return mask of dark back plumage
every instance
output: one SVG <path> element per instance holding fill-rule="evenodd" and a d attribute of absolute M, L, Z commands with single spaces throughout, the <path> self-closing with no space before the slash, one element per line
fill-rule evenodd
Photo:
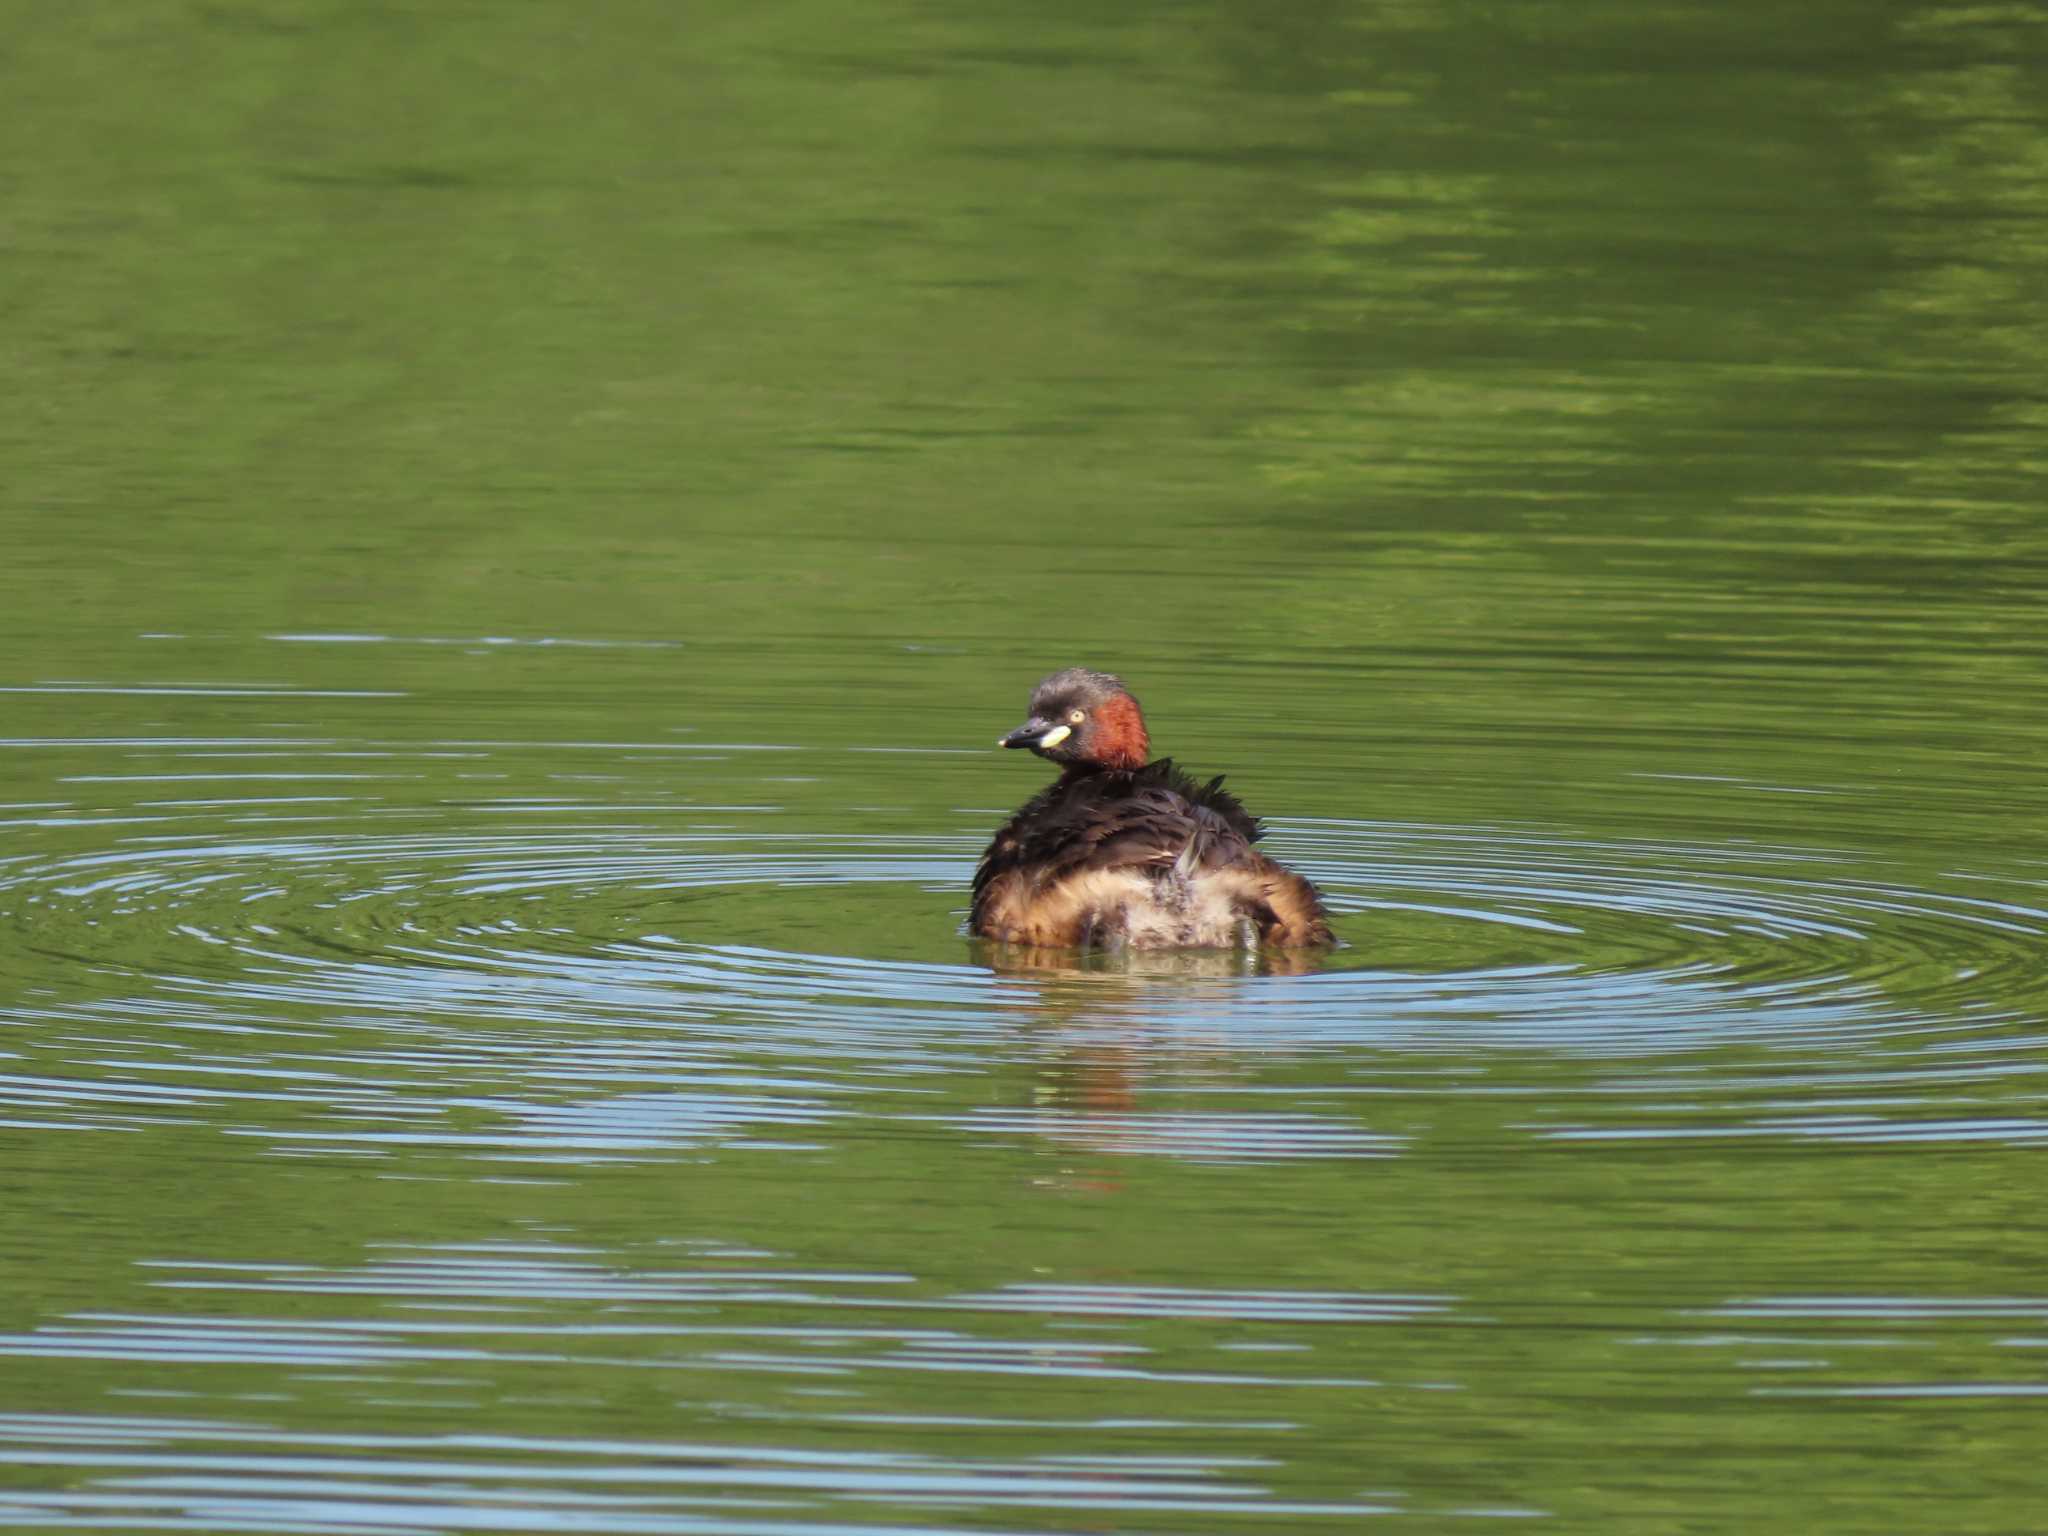
<path fill-rule="evenodd" d="M 1238 861 L 1262 835 L 1262 827 L 1223 786 L 1221 775 L 1200 786 L 1169 759 L 1160 759 L 1132 773 L 1105 772 L 1062 776 L 1027 803 L 995 834 L 974 878 L 975 909 L 970 926 L 978 926 L 986 890 L 1001 874 L 1029 867 L 1041 884 L 1091 869 L 1177 863 L 1193 845 L 1198 868 L 1212 868 Z"/>

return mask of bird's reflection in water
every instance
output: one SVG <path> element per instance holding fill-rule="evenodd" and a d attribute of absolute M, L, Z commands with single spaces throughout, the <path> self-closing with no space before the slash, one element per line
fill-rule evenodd
<path fill-rule="evenodd" d="M 1328 949 L 1251 948 L 1151 949 L 1082 949 L 973 942 L 974 958 L 999 976 L 1139 982 L 1175 978 L 1232 978 L 1306 974 L 1321 969 L 1332 956 Z"/>
<path fill-rule="evenodd" d="M 1309 1117 L 1259 1108 L 1245 1114 L 1220 1107 L 1213 1095 L 1251 1087 L 1262 1059 L 1246 1051 L 1243 1033 L 1226 1023 L 1245 1004 L 1247 980 L 1302 975 L 1320 969 L 1327 956 L 1321 951 L 1231 949 L 1098 951 L 978 943 L 974 957 L 1001 979 L 998 995 L 1023 1025 L 1040 1062 L 1026 1102 L 990 1107 L 977 1119 L 986 1128 L 1034 1136 L 1061 1150 L 1230 1162 L 1301 1155 Z M 1121 1185 L 1116 1162 L 1095 1162 L 1091 1167 L 1069 1166 L 1047 1182 L 1079 1192 L 1114 1193 Z M 1323 1132 L 1323 1154 L 1334 1149 Z"/>

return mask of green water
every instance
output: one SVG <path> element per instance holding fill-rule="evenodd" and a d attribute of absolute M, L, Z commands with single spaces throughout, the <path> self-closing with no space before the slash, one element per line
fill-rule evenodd
<path fill-rule="evenodd" d="M 13 1528 L 358 1533 L 565 1531 L 700 1536 L 1465 1529 L 1508 1518 L 1572 1532 L 2016 1533 L 2040 1528 L 2048 1406 L 2042 685 L 2048 556 L 2048 7 L 1261 6 L 407 7 L 226 1 L 0 13 L 0 1522 Z M 1328 894 L 1344 949 L 1298 973 L 1227 956 L 1106 965 L 986 950 L 959 934 L 975 854 L 1044 768 L 993 748 L 1039 674 L 1075 662 L 1122 670 L 1166 753 L 1231 783 Z"/>

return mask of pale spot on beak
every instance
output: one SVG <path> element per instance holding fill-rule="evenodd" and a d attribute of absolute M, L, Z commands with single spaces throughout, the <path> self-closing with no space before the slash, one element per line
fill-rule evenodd
<path fill-rule="evenodd" d="M 1055 727 L 1039 738 L 1038 747 L 1047 749 L 1055 747 L 1068 738 L 1073 733 L 1070 726 L 1062 724 Z"/>

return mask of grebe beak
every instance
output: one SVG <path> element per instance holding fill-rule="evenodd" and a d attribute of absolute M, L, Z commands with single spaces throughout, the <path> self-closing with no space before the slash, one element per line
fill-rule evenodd
<path fill-rule="evenodd" d="M 999 739 L 997 745 L 1006 748 L 1031 748 L 1044 749 L 1054 747 L 1071 735 L 1071 727 L 1065 724 L 1056 725 L 1041 718 L 1034 718 Z"/>

